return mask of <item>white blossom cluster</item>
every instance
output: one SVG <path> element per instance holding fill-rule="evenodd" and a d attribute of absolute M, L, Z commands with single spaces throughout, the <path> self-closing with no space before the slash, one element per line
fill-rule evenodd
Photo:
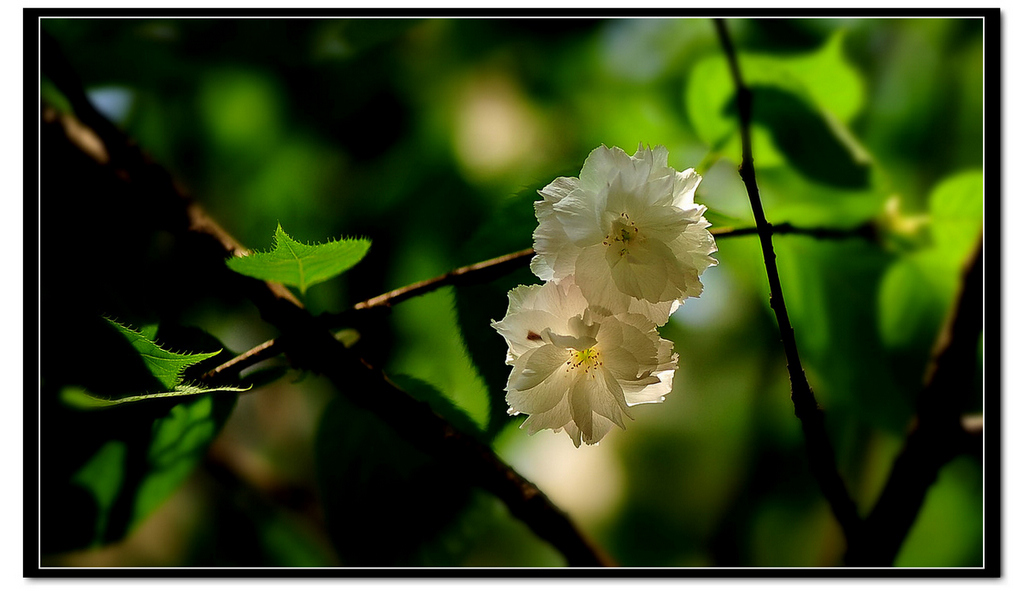
<path fill-rule="evenodd" d="M 506 388 L 510 415 L 528 414 L 522 426 L 531 434 L 546 428 L 567 432 L 576 446 L 597 443 L 615 425 L 622 427 L 632 405 L 662 402 L 671 389 L 678 362 L 672 342 L 661 338 L 657 330 L 686 298 L 699 296 L 703 288 L 698 276 L 717 261 L 709 255 L 717 250 L 701 205 L 694 204 L 694 193 L 701 179 L 692 168 L 679 173 L 668 165 L 665 147 L 641 148 L 631 157 L 620 148 L 600 146 L 589 154 L 579 177 L 559 177 L 538 192 L 544 199 L 534 203 L 539 224 L 534 233 L 535 256 L 530 268 L 545 284 L 520 286 L 510 291 L 507 316 L 491 325 L 507 340 L 507 362 L 512 368 Z"/>

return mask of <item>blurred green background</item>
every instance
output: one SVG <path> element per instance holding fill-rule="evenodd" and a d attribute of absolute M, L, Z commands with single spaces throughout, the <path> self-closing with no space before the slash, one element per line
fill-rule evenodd
<path fill-rule="evenodd" d="M 172 173 L 225 228 L 249 248 L 267 249 L 278 222 L 300 242 L 364 235 L 374 242 L 366 260 L 341 277 L 310 289 L 304 300 L 313 312 L 342 310 L 356 301 L 460 266 L 531 246 L 535 192 L 559 175 L 575 175 L 594 146 L 666 145 L 674 168 L 696 167 L 705 178 L 696 193 L 714 226 L 751 226 L 750 204 L 736 171 L 739 153 L 731 82 L 712 23 L 704 19 L 169 19 L 42 19 L 84 82 L 91 101 Z M 980 234 L 982 211 L 982 23 L 979 19 L 729 20 L 746 79 L 755 91 L 754 158 L 769 222 L 849 228 L 873 221 L 878 241 L 777 236 L 775 243 L 785 296 L 809 378 L 826 415 L 839 466 L 862 513 L 870 509 L 901 446 L 931 347 L 957 288 L 959 268 Z M 48 400 L 43 413 L 42 547 L 45 565 L 290 566 L 349 565 L 544 566 L 565 564 L 560 554 L 510 515 L 493 495 L 460 483 L 458 473 L 415 451 L 322 379 L 287 371 L 281 379 L 238 397 L 215 396 L 139 413 L 71 412 Z M 503 407 L 504 343 L 486 323 L 504 316 L 510 287 L 536 281 L 526 269 L 484 286 L 441 290 L 403 303 L 360 332 L 354 348 L 419 397 L 449 400 L 505 460 L 538 486 L 623 566 L 812 566 L 840 564 L 844 540 L 807 467 L 756 237 L 722 238 L 702 296 L 686 302 L 661 333 L 675 342 L 681 365 L 666 403 L 637 407 L 626 431 L 615 430 L 598 446 L 576 449 L 564 434 L 525 435 Z M 81 306 L 56 276 L 43 276 L 43 318 L 82 341 L 106 335 L 89 317 L 105 313 L 136 325 L 160 322 L 162 343 L 184 350 L 212 340 L 237 354 L 275 335 L 249 304 L 210 296 L 189 281 L 188 264 L 164 258 L 158 233 L 120 271 L 149 271 L 129 291 Z M 966 455 L 944 468 L 896 562 L 908 566 L 978 566 L 982 559 L 982 465 Z M 60 363 L 60 343 L 44 332 L 43 399 L 72 384 L 119 360 L 107 354 L 73 367 Z M 126 243 L 132 223 L 68 233 L 43 249 L 43 271 L 81 241 L 110 234 Z M 74 198 L 49 194 L 44 176 L 44 238 L 49 206 L 73 209 Z M 181 458 L 165 465 L 155 447 L 169 432 Z M 114 264 L 92 260 L 75 269 L 94 280 Z M 43 77 L 43 102 L 67 108 L 59 90 Z M 152 296 L 176 285 L 173 308 Z M 980 379 L 969 411 L 983 411 Z"/>

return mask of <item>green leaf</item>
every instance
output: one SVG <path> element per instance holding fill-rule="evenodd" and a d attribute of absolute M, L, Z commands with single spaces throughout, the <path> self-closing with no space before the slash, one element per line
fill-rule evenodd
<path fill-rule="evenodd" d="M 60 394 L 62 402 L 77 409 L 98 409 L 151 399 L 191 396 L 216 392 L 243 392 L 249 390 L 252 386 L 244 388 L 230 386 L 212 387 L 183 384 L 168 392 L 136 395 L 113 399 L 94 396 L 82 387 L 68 386 L 62 388 Z"/>
<path fill-rule="evenodd" d="M 155 325 L 143 327 L 143 332 L 137 331 L 108 318 L 107 320 L 127 339 L 142 358 L 146 366 L 153 375 L 165 388 L 177 390 L 182 381 L 184 370 L 193 365 L 215 356 L 221 352 L 188 354 L 175 353 L 162 348 L 153 341 L 156 335 L 156 329 Z"/>
<path fill-rule="evenodd" d="M 487 429 L 488 435 L 492 437 L 515 419 L 508 415 L 504 389 L 511 369 L 505 362 L 507 346 L 504 340 L 490 325 L 491 321 L 504 318 L 508 307 L 507 292 L 518 285 L 540 283 L 526 264 L 521 268 L 488 283 L 460 286 L 455 288 L 458 323 L 470 357 L 487 389 L 490 413 Z M 539 198 L 535 190 L 527 190 L 520 193 L 497 209 L 466 242 L 462 251 L 470 261 L 482 260 L 517 251 L 530 245 L 537 222 L 534 212 L 534 201 Z"/>
<path fill-rule="evenodd" d="M 241 274 L 267 281 L 274 281 L 298 288 L 304 295 L 307 288 L 341 274 L 355 265 L 367 254 L 371 242 L 366 239 L 343 239 L 315 245 L 305 244 L 292 240 L 279 224 L 275 234 L 275 244 L 270 252 L 258 252 L 242 257 L 233 257 L 227 261 L 228 267 Z"/>
<path fill-rule="evenodd" d="M 983 212 L 983 177 L 980 171 L 972 170 L 947 177 L 935 186 L 929 197 L 930 225 L 933 245 L 906 255 L 890 267 L 884 278 L 878 298 L 880 313 L 880 328 L 882 336 L 890 347 L 906 349 L 916 346 L 925 351 L 933 342 L 953 302 L 960 280 L 960 270 L 980 237 Z"/>
<path fill-rule="evenodd" d="M 95 395 L 85 388 L 72 385 L 62 387 L 60 391 L 60 400 L 70 407 L 83 410 L 106 408 L 141 401 L 155 399 L 191 396 L 215 392 L 244 392 L 252 386 L 244 388 L 229 386 L 209 387 L 196 383 L 184 381 L 185 369 L 216 356 L 221 352 L 186 354 L 172 352 L 161 347 L 154 341 L 158 330 L 158 325 L 145 325 L 139 332 L 108 318 L 108 322 L 119 331 L 141 357 L 147 369 L 166 391 L 144 393 L 108 398 Z"/>
<path fill-rule="evenodd" d="M 80 485 L 93 496 L 96 506 L 96 518 L 93 544 L 99 544 L 107 529 L 111 510 L 124 482 L 125 471 L 124 467 L 128 449 L 124 441 L 112 440 L 103 444 L 95 454 L 71 479 L 72 484 Z"/>
<path fill-rule="evenodd" d="M 769 86 L 754 86 L 752 90 L 752 120 L 761 124 L 770 132 L 775 146 L 783 152 L 791 165 L 806 177 L 833 186 L 848 188 L 864 188 L 869 180 L 870 159 L 866 152 L 853 138 L 840 121 L 817 109 L 794 93 Z"/>
<path fill-rule="evenodd" d="M 753 92 L 752 150 L 760 168 L 770 168 L 787 162 L 808 178 L 839 187 L 860 188 L 868 183 L 869 157 L 846 126 L 862 107 L 864 91 L 860 75 L 847 63 L 842 54 L 843 34 L 840 30 L 819 49 L 812 53 L 789 57 L 742 53 L 738 57 L 745 83 Z M 735 90 L 725 56 L 715 55 L 700 62 L 692 69 L 685 95 L 688 116 L 698 135 L 706 144 L 721 151 L 735 161 L 739 161 L 738 123 L 735 117 Z"/>
<path fill-rule="evenodd" d="M 934 340 L 956 292 L 958 265 L 936 250 L 923 250 L 898 260 L 885 273 L 878 296 L 880 333 L 885 343 L 890 347 L 906 349 L 917 345 L 925 350 Z"/>
<path fill-rule="evenodd" d="M 929 197 L 932 237 L 937 247 L 947 253 L 955 261 L 962 262 L 977 243 L 981 229 L 983 210 L 983 192 L 984 180 L 981 170 L 971 170 L 945 178 L 933 189 Z"/>
<path fill-rule="evenodd" d="M 413 447 L 374 414 L 353 404 L 345 395 L 361 391 L 376 391 L 373 386 L 349 385 L 344 388 L 343 395 L 332 400 L 324 411 L 317 434 L 315 447 L 318 485 L 324 507 L 325 527 L 344 565 L 373 566 L 411 565 L 424 551 L 436 550 L 436 541 L 469 502 L 471 490 L 459 470 Z"/>
<path fill-rule="evenodd" d="M 408 375 L 392 375 L 388 377 L 392 382 L 418 400 L 427 403 L 433 411 L 464 433 L 480 439 L 482 435 L 480 427 L 465 411 L 453 402 L 430 383 Z"/>
<path fill-rule="evenodd" d="M 205 455 L 206 449 L 217 433 L 222 423 L 215 414 L 215 398 L 208 396 L 191 402 L 177 404 L 164 416 L 153 422 L 146 459 L 148 471 L 139 484 L 136 491 L 129 524 L 129 530 L 143 520 L 165 500 L 185 479 L 199 460 Z"/>

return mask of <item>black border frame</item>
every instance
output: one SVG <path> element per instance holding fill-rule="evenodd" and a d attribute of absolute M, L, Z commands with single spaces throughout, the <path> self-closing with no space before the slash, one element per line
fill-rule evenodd
<path fill-rule="evenodd" d="M 38 578 L 188 578 L 263 577 L 293 578 L 479 578 L 483 577 L 608 578 L 793 578 L 919 578 L 928 577 L 993 578 L 1002 576 L 1003 559 L 1002 360 L 1002 161 L 1003 157 L 1002 20 L 999 8 L 944 9 L 720 9 L 698 8 L 684 10 L 622 9 L 412 9 L 211 8 L 207 9 L 23 8 L 24 177 L 24 377 L 24 521 L 23 576 Z M 983 230 L 985 319 L 983 329 L 985 405 L 984 457 L 984 566 L 977 568 L 761 568 L 757 567 L 667 568 L 658 567 L 620 568 L 431 568 L 427 567 L 333 568 L 114 568 L 46 567 L 39 565 L 39 516 L 38 385 L 29 386 L 28 379 L 37 375 L 39 363 L 39 326 L 39 306 L 39 127 L 40 19 L 63 17 L 118 17 L 141 18 L 182 17 L 217 18 L 246 17 L 283 18 L 395 17 L 464 18 L 623 18 L 627 17 L 822 18 L 982 18 L 984 30 L 984 151 L 983 170 L 985 189 Z"/>

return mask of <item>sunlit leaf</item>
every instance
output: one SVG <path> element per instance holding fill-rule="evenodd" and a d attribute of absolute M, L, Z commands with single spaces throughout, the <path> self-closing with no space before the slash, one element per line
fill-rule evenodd
<path fill-rule="evenodd" d="M 160 384 L 168 390 L 164 391 L 104 397 L 93 394 L 83 387 L 70 385 L 62 388 L 60 392 L 60 398 L 66 405 L 78 409 L 99 409 L 147 400 L 191 396 L 221 391 L 232 392 L 244 392 L 252 386 L 244 388 L 229 386 L 210 387 L 184 380 L 184 373 L 189 367 L 212 358 L 221 352 L 185 354 L 172 352 L 154 342 L 158 331 L 158 325 L 145 325 L 138 331 L 108 318 L 108 322 L 119 331 L 141 357 L 147 369 Z"/>
<path fill-rule="evenodd" d="M 949 306 L 957 283 L 957 265 L 936 250 L 926 250 L 903 258 L 892 265 L 886 272 L 879 291 L 879 322 L 881 335 L 886 344 L 893 347 L 908 347 L 914 344 L 928 345 L 933 341 Z"/>
<path fill-rule="evenodd" d="M 983 540 L 984 504 L 981 470 L 976 461 L 962 457 L 955 460 L 941 470 L 938 479 L 928 492 L 919 514 L 895 560 L 895 567 L 960 567 L 981 566 L 986 558 Z"/>
<path fill-rule="evenodd" d="M 107 320 L 127 339 L 142 358 L 146 366 L 157 380 L 167 389 L 175 389 L 181 384 L 184 371 L 189 367 L 217 355 L 220 352 L 190 354 L 176 353 L 166 350 L 155 343 L 156 329 L 155 325 L 144 327 L 142 332 L 132 329 L 113 320 Z"/>
<path fill-rule="evenodd" d="M 366 239 L 343 239 L 312 245 L 298 242 L 289 237 L 279 225 L 275 233 L 275 244 L 270 252 L 258 252 L 242 257 L 233 257 L 227 261 L 228 267 L 241 274 L 267 281 L 274 281 L 298 288 L 304 294 L 307 288 L 341 274 L 359 262 L 369 250 L 370 241 Z"/>
<path fill-rule="evenodd" d="M 129 403 L 153 399 L 180 397 L 204 394 L 216 392 L 246 392 L 250 387 L 243 388 L 230 386 L 212 387 L 206 387 L 186 384 L 177 386 L 174 390 L 162 393 L 158 393 L 135 395 L 113 399 L 109 399 L 92 395 L 82 388 L 73 386 L 64 387 L 61 391 L 61 400 L 66 404 L 78 409 L 96 409 L 121 405 Z"/>
<path fill-rule="evenodd" d="M 757 86 L 752 89 L 752 120 L 761 123 L 771 134 L 774 143 L 785 155 L 790 164 L 808 178 L 834 186 L 849 188 L 863 188 L 869 180 L 870 159 L 864 149 L 859 145 L 841 122 L 822 111 L 816 109 L 798 96 L 788 91 L 769 86 Z"/>
<path fill-rule="evenodd" d="M 964 259 L 977 242 L 980 234 L 983 210 L 983 192 L 984 180 L 981 170 L 972 170 L 947 177 L 932 190 L 929 199 L 932 237 L 936 245 L 954 259 Z"/>
<path fill-rule="evenodd" d="M 839 31 L 817 51 L 808 54 L 786 57 L 763 54 L 742 53 L 738 56 L 744 82 L 753 92 L 752 150 L 759 167 L 767 168 L 782 164 L 782 157 L 803 174 L 814 180 L 841 187 L 863 187 L 867 182 L 868 155 L 845 126 L 859 111 L 863 102 L 863 84 L 858 73 L 842 56 L 843 33 Z M 735 114 L 735 88 L 725 56 L 716 55 L 704 59 L 692 68 L 685 95 L 688 116 L 699 137 L 714 150 L 719 150 L 734 160 L 739 162 L 738 124 Z"/>
<path fill-rule="evenodd" d="M 905 348 L 915 344 L 931 345 L 953 301 L 960 279 L 962 267 L 980 237 L 983 209 L 983 178 L 981 172 L 973 170 L 947 177 L 934 187 L 929 197 L 930 224 L 933 246 L 905 255 L 887 271 L 879 293 L 880 330 L 888 346 Z"/>

